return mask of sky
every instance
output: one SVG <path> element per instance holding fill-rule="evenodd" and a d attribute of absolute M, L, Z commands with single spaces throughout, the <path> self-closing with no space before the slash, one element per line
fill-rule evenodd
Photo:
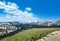
<path fill-rule="evenodd" d="M 34 22 L 48 20 L 59 20 L 60 18 L 60 0 L 0 0 L 0 21 L 15 21 L 26 22 L 30 23 L 28 22 Z"/>

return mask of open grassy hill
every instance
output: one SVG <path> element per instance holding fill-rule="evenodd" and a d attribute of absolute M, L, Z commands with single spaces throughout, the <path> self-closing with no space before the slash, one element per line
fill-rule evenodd
<path fill-rule="evenodd" d="M 33 41 L 38 39 L 46 35 L 51 32 L 56 31 L 54 30 L 59 30 L 59 28 L 35 28 L 33 29 L 25 30 L 16 34 L 12 36 L 7 37 L 3 39 L 0 39 L 0 41 Z"/>

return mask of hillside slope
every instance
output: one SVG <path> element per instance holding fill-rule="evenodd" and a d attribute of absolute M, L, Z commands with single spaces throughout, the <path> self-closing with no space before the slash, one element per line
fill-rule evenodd
<path fill-rule="evenodd" d="M 38 39 L 42 37 L 47 35 L 47 34 L 56 30 L 59 30 L 59 28 L 35 28 L 33 29 L 25 30 L 14 35 L 9 37 L 3 38 L 5 39 L 0 39 L 0 41 L 32 41 L 33 39 L 33 41 Z"/>

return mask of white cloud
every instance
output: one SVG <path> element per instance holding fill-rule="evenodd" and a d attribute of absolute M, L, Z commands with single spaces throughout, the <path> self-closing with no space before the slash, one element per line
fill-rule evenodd
<path fill-rule="evenodd" d="M 28 11 L 31 11 L 31 8 L 26 8 L 26 10 L 25 11 L 19 10 L 19 8 L 16 3 L 7 2 L 7 4 L 3 2 L 0 1 L 0 9 L 4 9 L 4 11 L 2 11 L 6 13 L 6 16 L 2 18 L 1 16 L 0 19 L 4 21 L 5 20 L 5 21 L 20 21 L 20 22 L 26 22 L 26 23 L 29 23 L 29 22 L 35 22 L 35 21 L 38 21 L 38 18 L 34 16 L 34 13 L 28 12 Z M 13 14 L 13 15 L 10 15 L 10 14 Z M 29 10 L 27 11 L 27 10 Z"/>
<path fill-rule="evenodd" d="M 31 8 L 29 7 L 27 7 L 26 10 L 31 11 Z"/>

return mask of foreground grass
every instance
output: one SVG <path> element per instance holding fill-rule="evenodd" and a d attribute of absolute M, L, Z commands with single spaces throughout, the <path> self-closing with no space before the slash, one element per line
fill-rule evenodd
<path fill-rule="evenodd" d="M 52 32 L 56 30 L 59 30 L 59 28 L 35 28 L 33 29 L 25 30 L 16 34 L 12 36 L 8 37 L 5 38 L 0 40 L 1 41 L 34 41 L 42 37 L 47 35 L 47 34 Z"/>

